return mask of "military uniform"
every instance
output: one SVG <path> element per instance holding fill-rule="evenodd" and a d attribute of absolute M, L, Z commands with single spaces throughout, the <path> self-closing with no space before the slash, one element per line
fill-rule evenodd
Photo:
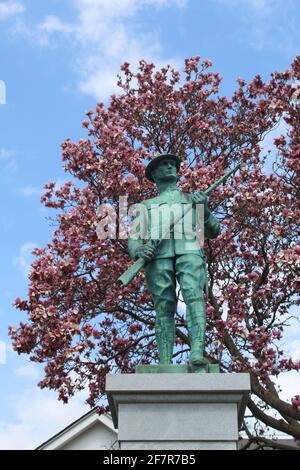
<path fill-rule="evenodd" d="M 162 240 L 154 256 L 145 266 L 145 271 L 147 286 L 152 296 L 156 314 L 156 336 L 161 363 L 171 363 L 175 336 L 174 315 L 176 311 L 176 279 L 180 286 L 183 299 L 186 305 L 187 324 L 191 340 L 191 349 L 190 362 L 201 362 L 203 355 L 205 328 L 205 307 L 203 297 L 203 290 L 207 288 L 207 277 L 205 257 L 198 232 L 204 229 L 204 236 L 208 238 L 216 238 L 220 231 L 219 223 L 211 213 L 201 224 L 201 215 L 194 204 L 188 216 L 183 217 L 182 221 L 178 222 L 170 232 L 169 237 Z M 133 260 L 137 258 L 135 254 L 136 248 L 146 242 L 157 238 L 161 239 L 170 225 L 180 214 L 184 214 L 186 210 L 192 203 L 191 195 L 183 192 L 179 188 L 165 191 L 156 197 L 146 200 L 142 202 L 143 214 L 139 213 L 141 225 L 136 226 L 139 230 L 131 234 L 128 244 L 129 253 Z"/>

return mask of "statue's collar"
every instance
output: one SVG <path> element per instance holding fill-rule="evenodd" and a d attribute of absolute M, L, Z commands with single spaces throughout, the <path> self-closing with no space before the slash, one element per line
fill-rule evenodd
<path fill-rule="evenodd" d="M 179 188 L 177 187 L 169 187 L 171 188 L 167 188 L 163 190 L 163 191 L 159 193 L 160 196 L 166 194 L 170 192 L 177 191 L 179 191 Z"/>

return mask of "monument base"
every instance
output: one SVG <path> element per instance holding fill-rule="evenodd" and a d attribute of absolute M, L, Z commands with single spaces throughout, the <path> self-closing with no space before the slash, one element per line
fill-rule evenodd
<path fill-rule="evenodd" d="M 250 381 L 249 374 L 189 373 L 170 373 L 154 373 L 120 374 L 107 376 L 106 390 L 114 424 L 118 431 L 120 446 L 121 450 L 136 450 L 140 449 L 157 450 L 237 450 L 238 428 L 242 421 L 250 389 Z"/>

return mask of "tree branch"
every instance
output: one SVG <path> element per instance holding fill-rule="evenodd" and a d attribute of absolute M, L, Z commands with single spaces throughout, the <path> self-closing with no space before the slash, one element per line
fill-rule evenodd
<path fill-rule="evenodd" d="M 283 419 L 277 419 L 273 417 L 268 415 L 258 408 L 251 398 L 249 398 L 247 405 L 250 410 L 256 418 L 257 418 L 268 426 L 293 436 L 298 439 L 300 438 L 300 425 L 294 427 L 294 424 L 290 424 L 286 423 Z"/>

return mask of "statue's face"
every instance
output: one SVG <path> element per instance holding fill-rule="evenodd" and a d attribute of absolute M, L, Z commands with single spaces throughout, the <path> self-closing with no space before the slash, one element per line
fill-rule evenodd
<path fill-rule="evenodd" d="M 170 158 L 166 158 L 158 163 L 156 167 L 152 172 L 152 176 L 155 182 L 156 181 L 170 181 L 177 180 L 177 169 L 176 164 L 174 160 Z"/>

